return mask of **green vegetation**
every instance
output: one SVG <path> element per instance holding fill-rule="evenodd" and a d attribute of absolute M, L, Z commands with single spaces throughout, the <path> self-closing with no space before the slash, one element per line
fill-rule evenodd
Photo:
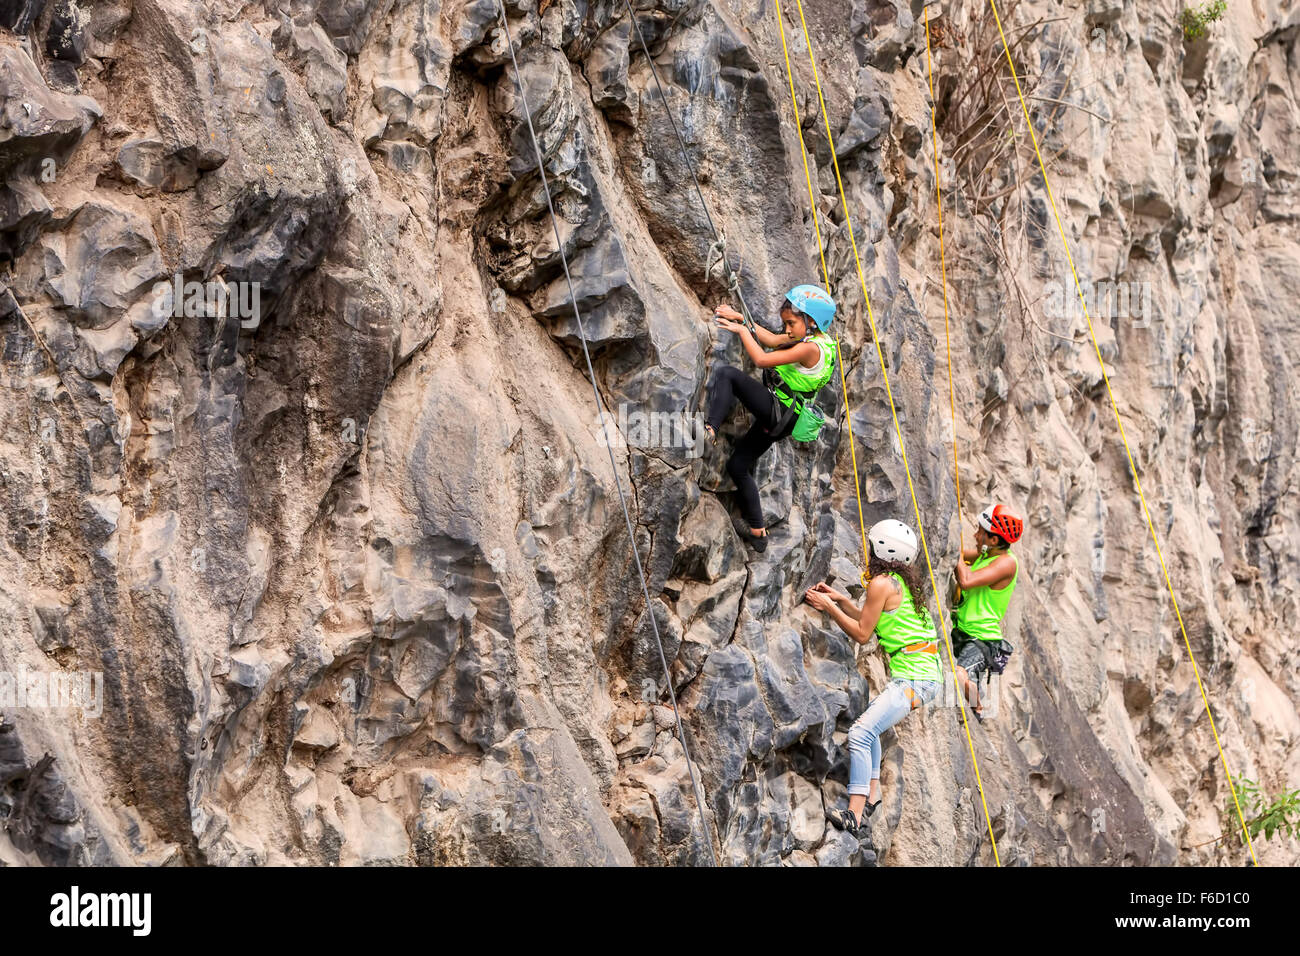
<path fill-rule="evenodd" d="M 1266 840 L 1271 840 L 1275 834 L 1288 835 L 1293 838 L 1300 836 L 1300 790 L 1283 791 L 1274 798 L 1261 792 L 1258 783 L 1242 776 L 1234 778 L 1233 783 L 1246 825 L 1252 840 L 1263 833 Z M 1238 845 L 1244 844 L 1240 821 L 1232 797 L 1226 800 L 1224 831 Z"/>
<path fill-rule="evenodd" d="M 1206 34 L 1209 24 L 1219 20 L 1226 11 L 1226 0 L 1211 0 L 1200 7 L 1191 6 L 1184 9 L 1182 15 L 1182 24 L 1185 40 L 1195 40 L 1201 38 Z"/>

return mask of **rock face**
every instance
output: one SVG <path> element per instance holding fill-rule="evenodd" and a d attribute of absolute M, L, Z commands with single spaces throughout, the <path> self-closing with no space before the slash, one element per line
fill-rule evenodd
<path fill-rule="evenodd" d="M 825 242 L 849 397 L 827 387 L 821 442 L 775 447 L 757 471 L 772 540 L 764 556 L 746 550 L 723 464 L 741 412 L 706 446 L 694 419 L 711 369 L 743 355 L 707 318 L 726 292 L 708 272 L 709 225 L 623 3 L 506 2 L 526 96 L 517 90 L 495 0 L 266 0 L 258 6 L 152 0 L 0 4 L 0 254 L 5 400 L 0 427 L 0 705 L 0 862 L 62 864 L 707 864 L 749 865 L 992 864 L 992 849 L 952 693 L 884 736 L 883 806 L 860 841 L 827 827 L 824 810 L 845 800 L 848 728 L 886 679 L 875 645 L 859 651 L 800 598 L 820 578 L 857 592 L 862 560 L 848 431 L 852 426 L 866 522 L 913 512 L 796 10 L 784 11 L 816 210 L 810 207 L 774 6 L 727 0 L 641 0 L 635 14 L 747 301 L 771 324 L 785 288 L 819 278 L 813 216 Z M 1017 58 L 1092 322 L 1230 769 L 1273 791 L 1300 781 L 1297 470 L 1300 261 L 1300 11 L 1277 1 L 1235 6 L 1204 41 L 1183 41 L 1174 2 L 1023 2 L 1011 17 Z M 999 499 L 1026 515 L 1021 581 L 1006 625 L 1017 652 L 995 695 L 996 714 L 971 733 L 1003 864 L 1242 863 L 1244 849 L 1217 844 L 1228 788 L 1021 115 L 999 108 L 1009 83 L 986 5 L 962 0 L 931 9 L 962 502 L 968 515 Z M 961 531 L 954 483 L 924 20 L 914 3 L 804 4 L 856 239 L 936 576 L 946 582 Z M 525 97 L 541 147 L 603 401 L 619 427 L 612 471 L 525 122 Z M 1258 843 L 1260 862 L 1295 865 L 1296 847 Z M 705 797 L 701 826 L 677 715 Z M 651 621 L 662 639 L 679 712 L 674 713 Z M 79 704 L 53 708 L 52 681 Z M 615 478 L 633 510 L 630 540 Z"/>

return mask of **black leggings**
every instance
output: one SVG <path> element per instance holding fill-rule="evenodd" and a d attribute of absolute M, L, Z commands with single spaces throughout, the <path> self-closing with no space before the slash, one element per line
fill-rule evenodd
<path fill-rule="evenodd" d="M 737 488 L 742 513 L 751 528 L 765 528 L 759 500 L 759 494 L 753 472 L 758 459 L 776 442 L 787 436 L 793 429 L 795 422 L 793 417 L 780 434 L 768 434 L 767 429 L 776 423 L 773 394 L 761 382 L 751 378 L 735 367 L 719 366 L 714 372 L 710 382 L 707 422 L 716 433 L 737 398 L 753 414 L 754 421 L 747 433 L 737 442 L 727 465 L 727 471 Z"/>

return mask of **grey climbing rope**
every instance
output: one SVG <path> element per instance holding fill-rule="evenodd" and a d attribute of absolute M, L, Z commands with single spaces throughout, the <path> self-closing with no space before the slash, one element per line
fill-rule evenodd
<path fill-rule="evenodd" d="M 739 276 L 731 267 L 726 256 L 726 237 L 716 226 L 705 199 L 685 142 L 667 99 L 654 59 L 651 55 L 629 0 L 623 1 L 641 48 L 650 67 L 656 88 L 682 153 L 714 240 L 709 252 L 709 270 L 706 275 L 710 274 L 714 263 L 713 254 L 717 254 L 723 267 L 723 274 L 728 290 L 736 296 L 746 325 L 754 332 L 754 322 L 740 289 Z"/>
<path fill-rule="evenodd" d="M 505 34 L 524 116 L 530 136 L 566 280 L 597 409 L 600 414 L 613 474 L 645 602 L 645 612 L 651 624 L 675 717 L 678 738 L 682 746 L 697 806 L 702 833 L 714 866 L 718 866 L 711 833 L 703 810 L 704 800 L 682 724 L 672 679 L 652 606 L 645 574 L 636 545 L 636 538 L 613 452 L 613 442 L 609 433 L 609 416 L 599 392 L 584 325 L 577 304 L 577 299 L 544 167 L 544 161 L 534 127 L 510 33 L 503 0 L 496 0 Z"/>

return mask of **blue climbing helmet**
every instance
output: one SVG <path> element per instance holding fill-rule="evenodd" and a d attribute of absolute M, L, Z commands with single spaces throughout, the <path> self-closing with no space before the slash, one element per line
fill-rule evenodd
<path fill-rule="evenodd" d="M 810 284 L 803 284 L 790 289 L 786 296 L 786 300 L 794 311 L 804 314 L 813 320 L 820 331 L 827 331 L 836 312 L 836 304 L 829 294 L 819 286 Z"/>

